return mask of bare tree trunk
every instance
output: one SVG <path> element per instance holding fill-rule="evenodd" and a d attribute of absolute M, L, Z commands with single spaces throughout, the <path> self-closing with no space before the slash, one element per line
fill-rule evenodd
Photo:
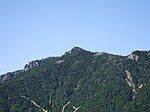
<path fill-rule="evenodd" d="M 49 103 L 48 106 L 48 110 L 47 111 L 36 103 L 36 102 L 32 100 L 25 96 L 20 96 L 23 98 L 28 100 L 32 103 L 37 107 L 39 108 L 44 112 L 52 112 L 52 95 L 50 95 Z M 62 107 L 62 111 L 60 112 L 64 112 L 65 111 L 65 107 L 70 104 L 70 101 L 69 101 Z M 73 105 L 74 112 L 75 112 L 82 106 L 77 107 L 77 108 L 74 106 Z"/>
<path fill-rule="evenodd" d="M 40 106 L 34 101 L 25 96 L 20 96 L 23 98 L 28 100 L 32 103 L 37 107 L 41 109 L 43 112 L 47 112 L 45 109 Z"/>
<path fill-rule="evenodd" d="M 64 112 L 65 108 L 70 102 L 71 101 L 67 102 L 64 106 L 63 105 L 62 112 Z"/>
<path fill-rule="evenodd" d="M 50 98 L 48 108 L 48 112 L 52 112 L 52 95 L 51 93 Z"/>
<path fill-rule="evenodd" d="M 73 105 L 74 112 L 75 112 L 82 106 L 77 107 L 77 108 L 74 106 Z"/>

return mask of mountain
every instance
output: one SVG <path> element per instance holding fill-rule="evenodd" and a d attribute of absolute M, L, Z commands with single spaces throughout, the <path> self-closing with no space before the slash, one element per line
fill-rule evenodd
<path fill-rule="evenodd" d="M 75 108 L 79 112 L 150 112 L 150 51 L 135 51 L 127 56 L 121 56 L 107 53 L 103 52 L 90 52 L 78 47 L 75 47 L 60 57 L 50 57 L 40 60 L 36 60 L 29 63 L 25 65 L 24 69 L 10 73 L 5 74 L 0 77 L 0 112 L 45 112 L 41 109 L 48 109 L 48 104 L 50 95 L 52 96 L 50 100 L 52 103 L 52 108 L 53 112 L 61 112 L 63 109 L 67 112 L 75 112 Z"/>

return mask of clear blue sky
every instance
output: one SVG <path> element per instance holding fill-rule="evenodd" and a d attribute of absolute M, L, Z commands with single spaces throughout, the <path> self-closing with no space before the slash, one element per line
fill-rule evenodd
<path fill-rule="evenodd" d="M 25 64 L 31 60 L 40 59 L 50 56 L 56 56 L 61 55 L 75 46 L 78 46 L 87 50 L 94 51 L 102 51 L 115 54 L 126 55 L 130 53 L 135 50 L 150 50 L 150 0 L 0 0 L 0 74 L 19 69 L 22 69 Z"/>

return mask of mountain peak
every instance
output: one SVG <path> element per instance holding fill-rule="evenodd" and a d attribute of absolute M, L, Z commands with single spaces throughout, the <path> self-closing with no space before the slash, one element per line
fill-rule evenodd
<path fill-rule="evenodd" d="M 72 54 L 77 54 L 83 52 L 87 52 L 87 51 L 79 47 L 73 47 L 70 51 L 66 52 L 65 55 Z"/>
<path fill-rule="evenodd" d="M 79 47 L 75 47 L 70 50 L 72 51 L 83 51 L 85 50 Z"/>

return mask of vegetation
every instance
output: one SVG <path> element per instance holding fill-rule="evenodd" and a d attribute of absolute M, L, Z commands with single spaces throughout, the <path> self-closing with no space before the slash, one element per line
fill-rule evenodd
<path fill-rule="evenodd" d="M 53 112 L 61 112 L 62 107 L 70 100 L 70 104 L 65 108 L 65 112 L 74 112 L 73 106 L 77 107 L 81 106 L 78 112 L 150 112 L 150 56 L 150 52 L 146 51 L 136 51 L 131 54 L 138 56 L 138 60 L 133 58 L 128 58 L 128 56 L 121 56 L 104 53 L 95 53 L 87 51 L 77 47 L 74 47 L 70 52 L 66 52 L 63 56 L 59 57 L 52 57 L 41 60 L 42 64 L 25 72 L 26 71 L 17 72 L 10 80 L 0 83 L 0 112 L 41 112 L 43 111 L 32 104 L 31 102 L 21 97 L 21 96 L 25 96 L 33 100 L 45 109 L 49 108 L 48 107 L 48 103 L 50 94 L 53 94 L 53 98 L 52 102 Z M 135 87 L 137 93 L 133 92 L 133 88 L 126 82 L 127 76 L 126 71 L 128 71 L 131 75 Z M 141 83 L 144 86 L 140 87 Z"/>

